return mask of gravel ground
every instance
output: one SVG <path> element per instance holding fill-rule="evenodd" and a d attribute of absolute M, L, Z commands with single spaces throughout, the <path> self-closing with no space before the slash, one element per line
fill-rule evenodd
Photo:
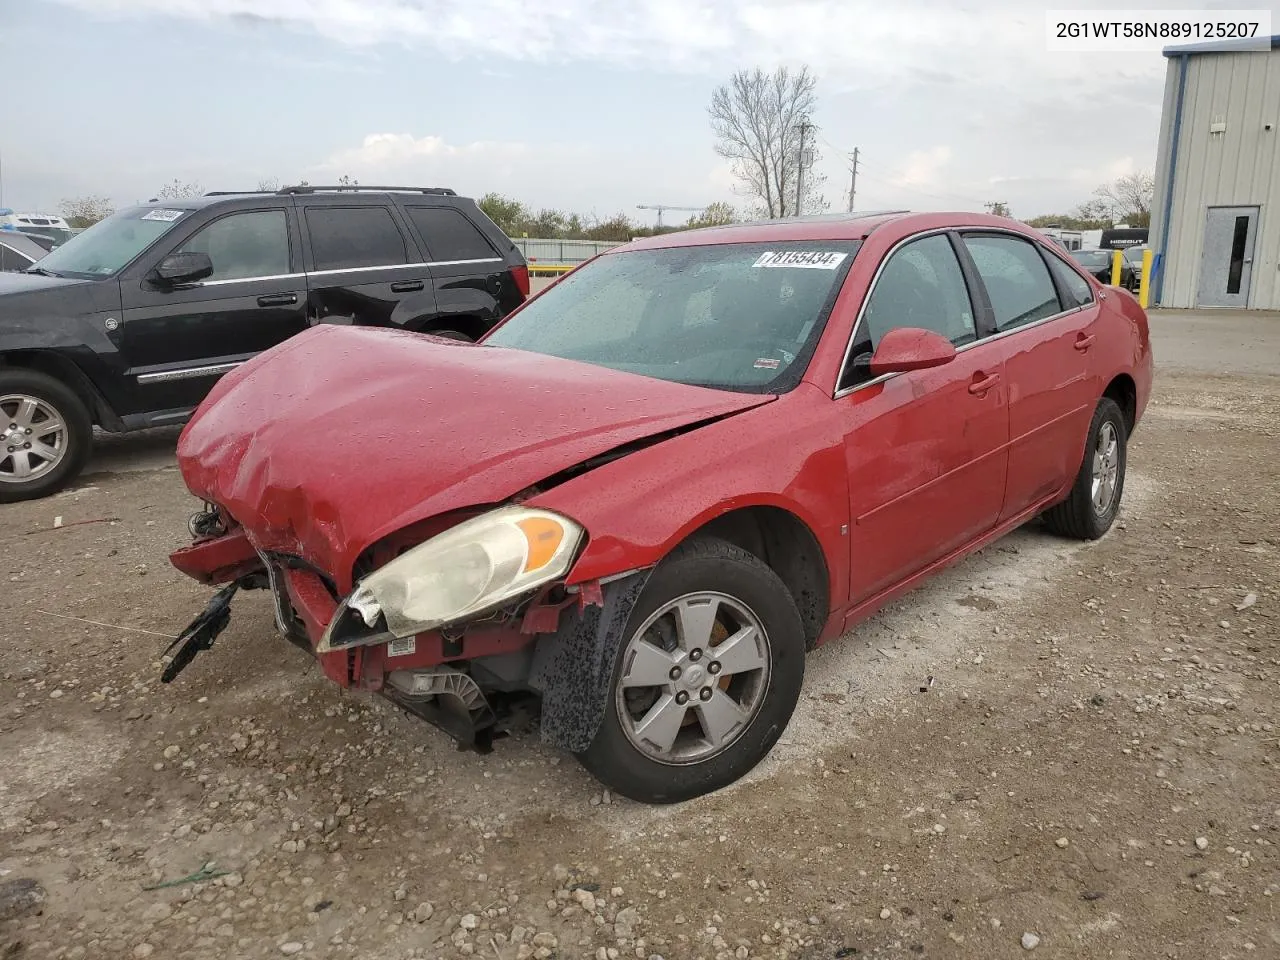
<path fill-rule="evenodd" d="M 688 804 L 652 809 L 608 796 L 573 763 L 526 735 L 501 740 L 487 758 L 455 751 L 445 737 L 380 700 L 340 692 L 300 652 L 277 639 L 262 595 L 239 597 L 229 631 L 171 687 L 158 684 L 160 650 L 209 595 L 166 564 L 192 509 L 162 439 L 145 438 L 146 469 L 117 469 L 130 441 L 110 443 L 79 487 L 50 499 L 0 509 L 0 918 L 0 958 L 276 957 L 690 958 L 997 957 L 1235 958 L 1280 956 L 1280 582 L 1280 379 L 1218 357 L 1210 337 L 1201 352 L 1179 341 L 1134 443 L 1121 523 L 1097 545 L 1066 544 L 1031 525 L 962 564 L 811 658 L 801 708 L 772 756 L 740 785 Z M 1205 339 L 1205 329 L 1177 320 L 1165 329 Z M 150 889 L 210 866 L 208 879 Z"/>

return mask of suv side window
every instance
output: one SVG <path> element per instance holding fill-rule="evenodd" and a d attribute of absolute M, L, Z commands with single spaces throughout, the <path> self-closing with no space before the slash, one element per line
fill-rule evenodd
<path fill-rule="evenodd" d="M 1050 254 L 1047 258 L 1054 272 L 1057 276 L 1061 284 L 1074 299 L 1075 303 L 1070 305 L 1083 306 L 1093 302 L 1094 298 L 1093 290 L 1089 283 L 1074 269 L 1069 266 L 1061 258 Z"/>
<path fill-rule="evenodd" d="M 432 261 L 461 261 L 499 258 L 497 254 L 478 228 L 460 211 L 446 207 L 408 206 L 407 210 L 411 220 L 430 250 Z"/>
<path fill-rule="evenodd" d="M 1045 263 L 1032 242 L 1009 236 L 967 235 L 964 241 L 987 291 L 993 310 L 997 331 L 1005 331 L 1058 314 L 1064 310 Z"/>
<path fill-rule="evenodd" d="M 923 328 L 938 333 L 958 346 L 977 340 L 975 316 L 969 291 L 958 259 L 947 234 L 936 234 L 912 241 L 897 249 L 885 263 L 869 295 L 850 355 L 851 363 L 842 376 L 840 388 L 845 389 L 871 377 L 866 365 L 879 342 L 890 330 L 905 327 Z"/>
<path fill-rule="evenodd" d="M 208 254 L 213 264 L 214 272 L 206 281 L 229 280 L 283 275 L 290 273 L 290 250 L 286 213 L 282 210 L 265 210 L 230 214 L 203 227 L 173 252 L 202 252 Z"/>
<path fill-rule="evenodd" d="M 328 207 L 310 206 L 304 210 L 317 271 L 406 264 L 409 260 L 404 239 L 389 210 L 382 206 L 358 207 L 338 206 Z"/>

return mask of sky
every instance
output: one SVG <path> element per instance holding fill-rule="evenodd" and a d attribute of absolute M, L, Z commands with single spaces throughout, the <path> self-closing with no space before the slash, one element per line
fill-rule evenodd
<path fill-rule="evenodd" d="M 6 79 L 25 88 L 0 108 L 3 206 L 54 212 L 63 199 L 93 193 L 121 205 L 145 200 L 174 178 L 210 189 L 253 189 L 263 180 L 332 182 L 345 173 L 363 182 L 454 187 L 461 195 L 506 194 L 536 208 L 556 208 L 605 218 L 622 211 L 641 223 L 654 217 L 637 204 L 700 207 L 717 200 L 746 206 L 727 163 L 717 156 L 706 113 L 713 91 L 737 69 L 807 64 L 817 77 L 818 172 L 833 209 L 844 209 L 850 177 L 848 154 L 859 147 L 857 209 L 974 209 L 1001 200 L 1019 217 L 1066 211 L 1121 174 L 1153 169 L 1166 63 L 1159 53 L 1050 53 L 1045 42 L 1045 10 L 1108 5 L 1024 0 L 785 0 L 155 0 L 0 0 L 0 53 Z M 1125 8 L 1174 8 L 1179 3 L 1124 0 Z M 1190 6 L 1235 8 L 1265 4 L 1202 1 Z"/>

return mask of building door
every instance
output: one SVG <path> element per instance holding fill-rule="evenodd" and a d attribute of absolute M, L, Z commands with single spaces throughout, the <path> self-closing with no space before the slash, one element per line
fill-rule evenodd
<path fill-rule="evenodd" d="M 1207 214 L 1197 304 L 1202 307 L 1246 307 L 1248 302 L 1252 264 L 1260 207 L 1208 207 Z"/>

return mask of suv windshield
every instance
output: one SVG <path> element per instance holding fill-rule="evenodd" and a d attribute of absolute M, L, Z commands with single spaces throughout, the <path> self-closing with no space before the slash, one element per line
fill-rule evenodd
<path fill-rule="evenodd" d="M 99 222 L 56 248 L 39 262 L 38 268 L 42 271 L 70 277 L 93 279 L 107 277 L 119 271 L 156 240 L 192 211 L 182 209 L 147 206 L 121 211 Z"/>
<path fill-rule="evenodd" d="M 607 254 L 569 275 L 525 306 L 483 341 L 487 345 L 515 348 L 677 382 L 743 392 L 774 392 L 790 389 L 799 382 L 860 243 L 856 241 L 804 241 L 678 247 Z"/>

